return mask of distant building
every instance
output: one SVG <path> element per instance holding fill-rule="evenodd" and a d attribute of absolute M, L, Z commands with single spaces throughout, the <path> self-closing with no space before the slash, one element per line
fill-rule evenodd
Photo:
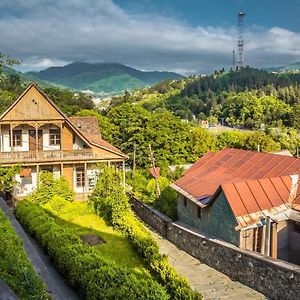
<path fill-rule="evenodd" d="M 97 166 L 100 162 L 113 165 L 124 169 L 125 155 L 115 147 L 102 139 L 97 119 L 93 117 L 67 117 L 36 84 L 31 84 L 20 96 L 0 117 L 0 166 L 21 165 L 21 171 L 16 177 L 17 184 L 14 190 L 14 196 L 18 198 L 26 196 L 33 192 L 37 187 L 40 172 L 44 170 L 52 172 L 55 177 L 64 176 L 75 193 L 84 197 L 92 191 L 100 174 Z"/>
<path fill-rule="evenodd" d="M 199 123 L 202 128 L 209 128 L 209 122 L 206 120 L 200 120 Z"/>
<path fill-rule="evenodd" d="M 182 178 L 171 185 L 178 193 L 178 220 L 197 228 L 202 232 L 240 247 L 291 262 L 300 264 L 300 191 L 299 187 L 300 165 L 300 159 L 287 156 L 226 148 L 216 153 L 209 152 L 197 161 L 192 167 L 187 170 Z"/>

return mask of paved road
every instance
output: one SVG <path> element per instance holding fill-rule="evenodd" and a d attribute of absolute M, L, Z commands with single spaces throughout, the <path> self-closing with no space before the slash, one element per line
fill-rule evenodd
<path fill-rule="evenodd" d="M 266 299 L 263 295 L 246 286 L 232 280 L 227 276 L 204 264 L 203 264 L 193 257 L 185 252 L 178 249 L 175 245 L 164 239 L 152 231 L 153 236 L 158 243 L 160 248 L 160 252 L 169 256 L 170 262 L 175 268 L 179 274 L 188 279 L 192 288 L 200 292 L 203 296 L 204 300 L 230 299 L 249 300 L 255 300 Z"/>
<path fill-rule="evenodd" d="M 40 277 L 46 286 L 47 290 L 54 300 L 79 300 L 79 297 L 75 293 L 66 283 L 63 278 L 56 270 L 51 264 L 47 256 L 43 254 L 43 253 L 35 241 L 28 236 L 15 218 L 13 214 L 6 204 L 2 198 L 0 198 L 0 209 L 2 209 L 8 218 L 11 224 L 15 231 L 21 239 L 23 243 L 24 249 L 36 272 Z"/>

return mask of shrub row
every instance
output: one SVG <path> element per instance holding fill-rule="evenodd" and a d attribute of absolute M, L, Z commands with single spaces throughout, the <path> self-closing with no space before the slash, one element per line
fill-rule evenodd
<path fill-rule="evenodd" d="M 159 280 L 166 288 L 172 299 L 177 300 L 197 300 L 202 299 L 201 295 L 191 289 L 188 283 L 185 279 L 178 275 L 176 271 L 169 263 L 168 257 L 159 253 L 159 249 L 157 244 L 153 239 L 149 232 L 142 223 L 142 222 L 137 219 L 131 209 L 128 196 L 124 194 L 123 190 L 120 187 L 120 181 L 119 174 L 110 168 L 104 168 L 98 181 L 96 188 L 90 198 L 96 211 L 100 216 L 108 218 L 112 225 L 123 232 L 133 243 L 133 244 L 138 251 L 144 258 L 150 268 L 156 275 Z"/>
<path fill-rule="evenodd" d="M 24 200 L 17 204 L 16 213 L 17 217 L 22 224 L 27 230 L 42 246 L 45 249 L 57 268 L 65 277 L 71 286 L 78 290 L 82 298 L 87 299 L 143 299 L 147 300 L 168 299 L 168 295 L 162 286 L 161 286 L 150 277 L 144 278 L 139 278 L 139 274 L 127 268 L 121 268 L 110 261 L 104 260 L 96 249 L 91 246 L 83 245 L 79 237 L 69 229 L 58 225 L 55 221 L 55 217 L 50 216 L 43 208 L 29 201 Z"/>
<path fill-rule="evenodd" d="M 14 231 L 5 215 L 0 208 L 0 276 L 10 287 L 17 295 L 21 299 L 47 299 L 48 297 L 45 291 L 45 287 L 41 280 L 36 274 L 23 249 L 23 246 L 21 241 Z"/>

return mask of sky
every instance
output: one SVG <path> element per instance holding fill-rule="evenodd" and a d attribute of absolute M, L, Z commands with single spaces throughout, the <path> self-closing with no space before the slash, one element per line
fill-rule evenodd
<path fill-rule="evenodd" d="M 255 67 L 280 66 L 300 61 L 300 0 L 162 0 L 17 0 L 0 0 L 0 51 L 22 60 L 22 64 L 18 68 L 23 71 L 44 69 L 48 67 L 65 65 L 73 61 L 96 62 L 119 62 L 143 70 L 164 70 L 173 71 L 183 74 L 206 74 L 223 67 L 230 68 L 232 64 L 232 51 L 237 49 L 237 13 L 242 10 L 247 13 L 244 22 L 245 64 Z"/>

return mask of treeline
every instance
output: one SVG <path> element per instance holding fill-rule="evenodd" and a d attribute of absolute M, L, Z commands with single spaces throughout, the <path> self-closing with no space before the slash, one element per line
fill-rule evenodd
<path fill-rule="evenodd" d="M 242 69 L 225 73 L 224 70 L 217 72 L 209 76 L 193 76 L 179 81 L 163 82 L 148 89 L 123 96 L 118 98 L 118 104 L 123 103 L 134 103 L 152 112 L 158 109 L 165 108 L 181 118 L 191 121 L 195 119 L 204 120 L 211 116 L 217 117 L 218 121 L 230 126 L 238 126 L 250 129 L 259 129 L 269 127 L 280 127 L 285 126 L 300 129 L 300 87 L 295 76 L 299 74 L 289 74 L 283 75 L 273 74 L 253 68 L 244 68 Z"/>
<path fill-rule="evenodd" d="M 268 129 L 267 133 L 260 131 L 226 131 L 214 136 L 207 130 L 199 127 L 195 127 L 185 122 L 166 109 L 159 109 L 151 113 L 142 107 L 128 103 L 124 103 L 110 109 L 105 116 L 95 111 L 81 111 L 78 115 L 94 115 L 98 118 L 103 138 L 112 143 L 124 152 L 130 156 L 128 163 L 132 163 L 134 148 L 136 148 L 136 162 L 138 167 L 146 168 L 150 166 L 149 153 L 149 143 L 154 151 L 156 162 L 161 168 L 165 168 L 169 165 L 178 164 L 183 164 L 189 162 L 194 162 L 208 151 L 221 149 L 224 147 L 233 147 L 252 150 L 257 150 L 259 144 L 261 151 L 269 152 L 289 148 L 294 154 L 299 143 L 296 131 L 291 129 Z"/>

